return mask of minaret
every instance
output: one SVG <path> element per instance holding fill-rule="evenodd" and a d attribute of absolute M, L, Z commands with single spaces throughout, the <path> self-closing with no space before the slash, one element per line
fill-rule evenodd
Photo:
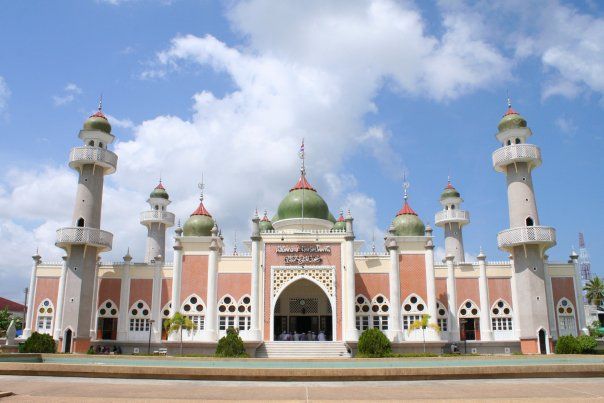
<path fill-rule="evenodd" d="M 66 272 L 60 334 L 62 340 L 61 351 L 70 352 L 84 352 L 89 348 L 91 336 L 90 330 L 96 327 L 92 322 L 97 309 L 93 306 L 98 253 L 111 250 L 113 234 L 100 229 L 104 176 L 115 172 L 118 158 L 116 154 L 108 150 L 107 146 L 114 141 L 109 122 L 103 113 L 101 100 L 97 112 L 87 119 L 78 137 L 83 141 L 83 146 L 73 148 L 70 153 L 69 166 L 78 172 L 79 177 L 71 227 L 62 228 L 57 231 L 56 246 L 63 248 L 67 253 Z"/>
<path fill-rule="evenodd" d="M 173 213 L 167 211 L 167 206 L 171 203 L 169 196 L 160 179 L 159 183 L 150 194 L 148 202 L 152 210 L 142 212 L 140 216 L 140 223 L 148 228 L 148 232 L 146 246 L 145 262 L 151 262 L 157 256 L 161 256 L 165 258 L 165 239 L 166 229 L 174 225 L 175 217 Z"/>
<path fill-rule="evenodd" d="M 465 257 L 463 244 L 462 227 L 469 223 L 469 213 L 461 209 L 462 199 L 459 192 L 452 186 L 449 178 L 447 185 L 443 191 L 440 198 L 440 202 L 444 209 L 435 215 L 435 225 L 444 228 L 445 234 L 445 249 L 446 255 L 452 255 L 457 263 L 465 261 Z"/>
<path fill-rule="evenodd" d="M 513 308 L 518 318 L 515 333 L 520 337 L 522 351 L 526 353 L 545 352 L 549 350 L 549 337 L 548 308 L 546 294 L 546 275 L 544 261 L 544 251 L 556 244 L 556 234 L 553 228 L 540 225 L 532 179 L 532 170 L 541 164 L 541 153 L 538 147 L 526 142 L 532 134 L 525 119 L 514 110 L 508 99 L 508 109 L 499 123 L 496 138 L 503 145 L 492 154 L 494 170 L 506 173 L 510 228 L 498 233 L 498 245 L 501 250 L 508 251 L 513 257 L 512 285 L 516 288 L 517 302 Z M 542 346 L 546 347 L 544 352 Z"/>

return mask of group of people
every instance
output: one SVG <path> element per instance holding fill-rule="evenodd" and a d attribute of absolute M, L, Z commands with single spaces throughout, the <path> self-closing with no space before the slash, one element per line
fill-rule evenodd
<path fill-rule="evenodd" d="M 317 334 L 314 332 L 309 331 L 306 333 L 299 333 L 295 331 L 291 333 L 284 330 L 278 337 L 277 340 L 282 341 L 326 341 L 327 339 L 325 334 L 322 330 Z"/>
<path fill-rule="evenodd" d="M 98 345 L 95 347 L 91 345 L 88 350 L 86 354 L 110 354 L 117 355 L 122 354 L 122 351 L 120 346 L 115 346 L 110 347 L 107 345 L 104 346 Z"/>

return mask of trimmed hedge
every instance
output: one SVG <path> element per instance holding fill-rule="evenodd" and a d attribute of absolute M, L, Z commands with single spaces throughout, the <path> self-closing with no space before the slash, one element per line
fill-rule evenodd
<path fill-rule="evenodd" d="M 364 331 L 359 338 L 358 347 L 358 352 L 357 356 L 361 357 L 378 358 L 387 357 L 392 355 L 391 343 L 382 331 L 376 328 L 372 328 Z"/>
<path fill-rule="evenodd" d="M 581 335 L 576 337 L 569 335 L 565 336 L 560 336 L 556 344 L 555 351 L 556 354 L 587 354 L 594 353 L 597 346 L 597 342 L 594 336 Z"/>
<path fill-rule="evenodd" d="M 24 353 L 55 353 L 56 349 L 56 344 L 54 339 L 50 335 L 46 334 L 42 334 L 35 332 L 25 341 L 21 350 Z"/>
<path fill-rule="evenodd" d="M 236 329 L 231 327 L 227 329 L 227 335 L 221 338 L 218 343 L 215 354 L 215 356 L 220 357 L 234 357 L 241 358 L 248 357 L 243 342 Z"/>

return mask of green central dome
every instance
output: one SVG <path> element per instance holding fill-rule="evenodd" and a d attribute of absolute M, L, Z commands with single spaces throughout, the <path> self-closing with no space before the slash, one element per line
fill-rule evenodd
<path fill-rule="evenodd" d="M 102 111 L 99 111 L 92 115 L 85 121 L 83 126 L 83 130 L 92 131 L 101 131 L 110 134 L 111 132 L 111 126 Z"/>
<path fill-rule="evenodd" d="M 205 208 L 202 201 L 199 206 L 186 221 L 183 227 L 183 232 L 185 236 L 210 236 L 215 223 L 213 219 L 209 213 Z"/>
<path fill-rule="evenodd" d="M 394 230 L 394 234 L 397 236 L 421 236 L 425 235 L 425 225 L 418 216 L 408 204 L 406 200 L 403 207 L 399 212 L 398 212 L 392 223 Z"/>
<path fill-rule="evenodd" d="M 502 132 L 506 130 L 518 128 L 522 128 L 527 127 L 527 123 L 525 119 L 513 109 L 510 105 L 507 111 L 499 122 L 498 127 L 499 132 Z"/>
<path fill-rule="evenodd" d="M 294 218 L 311 218 L 327 220 L 334 222 L 335 220 L 333 216 L 329 211 L 328 205 L 324 200 L 308 182 L 303 174 L 296 185 L 290 191 L 281 202 L 277 210 L 277 215 L 273 218 L 273 222 L 279 220 Z"/>

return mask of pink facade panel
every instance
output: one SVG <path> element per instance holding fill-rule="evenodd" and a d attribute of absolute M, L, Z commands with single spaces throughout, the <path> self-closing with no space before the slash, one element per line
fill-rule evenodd
<path fill-rule="evenodd" d="M 50 300 L 56 310 L 57 304 L 58 289 L 59 281 L 59 277 L 38 277 L 36 280 L 36 286 L 34 302 L 33 308 L 38 313 L 38 307 L 43 300 L 48 299 Z M 35 314 L 34 317 L 38 317 Z"/>
<path fill-rule="evenodd" d="M 151 308 L 152 299 L 153 279 L 131 279 L 130 286 L 130 292 L 129 307 L 131 307 L 136 301 L 141 300 L 145 302 Z"/>
<path fill-rule="evenodd" d="M 480 304 L 478 278 L 456 278 L 456 295 L 458 308 L 468 299 L 472 300 L 478 307 Z"/>
<path fill-rule="evenodd" d="M 425 264 L 425 255 L 421 254 L 401 254 L 399 257 L 399 265 L 401 297 L 401 303 L 411 294 L 413 293 L 421 297 L 425 301 L 427 301 L 426 279 Z"/>
<path fill-rule="evenodd" d="M 118 307 L 120 304 L 120 297 L 121 279 L 117 278 L 101 278 L 98 290 L 98 304 L 97 308 L 101 306 L 108 299 L 114 302 Z"/>
<path fill-rule="evenodd" d="M 385 296 L 388 300 L 390 298 L 389 289 L 389 275 L 386 273 L 357 273 L 355 276 L 355 296 L 361 294 L 368 298 L 370 302 L 376 295 L 381 294 Z"/>
<path fill-rule="evenodd" d="M 503 299 L 514 309 L 512 302 L 511 293 L 511 280 L 508 278 L 488 278 L 489 302 L 489 308 L 499 299 Z"/>
<path fill-rule="evenodd" d="M 435 281 L 436 299 L 440 302 L 446 307 L 448 307 L 448 305 L 446 279 L 442 278 L 436 278 Z"/>
<path fill-rule="evenodd" d="M 251 291 L 251 274 L 243 273 L 218 273 L 218 301 L 225 295 L 228 294 L 237 301 L 244 295 L 250 295 Z"/>
<path fill-rule="evenodd" d="M 577 315 L 576 311 L 578 307 L 577 306 L 575 297 L 574 292 L 574 281 L 573 277 L 552 277 L 552 285 L 554 310 L 556 319 L 557 327 L 559 330 L 557 309 L 558 303 L 562 298 L 568 299 L 573 305 L 575 309 L 575 320 L 577 321 Z M 579 329 L 578 321 L 575 328 Z"/>
<path fill-rule="evenodd" d="M 206 305 L 208 274 L 208 255 L 203 255 L 199 256 L 195 255 L 185 255 L 183 258 L 181 282 L 181 291 L 180 295 L 181 303 L 192 294 L 198 295 L 204 302 Z"/>
<path fill-rule="evenodd" d="M 172 280 L 171 278 L 169 279 L 162 279 L 161 298 L 161 308 L 163 308 L 166 304 L 170 302 L 172 297 Z"/>

